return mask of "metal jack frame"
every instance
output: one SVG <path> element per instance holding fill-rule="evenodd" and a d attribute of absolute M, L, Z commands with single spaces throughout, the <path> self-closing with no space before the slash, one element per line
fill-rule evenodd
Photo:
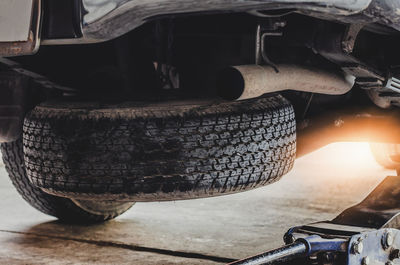
<path fill-rule="evenodd" d="M 359 204 L 347 209 L 331 221 L 325 221 L 292 228 L 283 236 L 286 246 L 273 250 L 232 263 L 236 265 L 289 264 L 350 265 L 389 265 L 400 264 L 400 177 L 398 172 L 397 176 L 388 176 Z"/>

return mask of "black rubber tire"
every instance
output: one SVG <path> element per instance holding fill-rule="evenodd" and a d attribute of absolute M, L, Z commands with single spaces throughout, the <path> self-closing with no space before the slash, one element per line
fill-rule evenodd
<path fill-rule="evenodd" d="M 37 186 L 49 192 L 74 198 L 95 198 L 119 200 L 152 201 L 185 199 L 212 196 L 241 191 L 274 182 L 291 169 L 294 162 L 296 149 L 295 120 L 293 109 L 290 103 L 279 94 L 263 98 L 236 102 L 216 103 L 191 103 L 185 102 L 141 105 L 129 104 L 113 106 L 97 106 L 92 104 L 49 103 L 36 107 L 26 118 L 24 124 L 24 146 L 27 171 L 31 181 Z"/>
<path fill-rule="evenodd" d="M 65 198 L 49 195 L 33 185 L 28 179 L 25 168 L 22 141 L 19 140 L 14 142 L 6 143 L 1 144 L 2 157 L 7 171 L 12 182 L 20 195 L 32 206 L 43 213 L 59 218 L 61 221 L 71 223 L 97 223 L 112 219 L 123 213 L 131 207 L 134 203 L 97 202 L 75 201 Z"/>

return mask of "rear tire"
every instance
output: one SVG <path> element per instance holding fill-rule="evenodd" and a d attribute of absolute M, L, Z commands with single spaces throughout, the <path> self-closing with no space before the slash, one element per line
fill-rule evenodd
<path fill-rule="evenodd" d="M 51 195 L 44 192 L 40 189 L 36 187 L 29 181 L 25 168 L 22 141 L 19 140 L 14 142 L 6 143 L 1 144 L 1 150 L 5 166 L 11 180 L 20 195 L 32 206 L 43 213 L 56 217 L 62 221 L 70 223 L 94 223 L 101 222 L 112 219 L 123 213 L 131 207 L 133 203 L 86 201 L 76 201 Z"/>
<path fill-rule="evenodd" d="M 400 169 L 400 144 L 378 143 L 370 143 L 370 148 L 373 155 L 376 161 L 383 167 L 387 169 L 391 169 L 394 170 Z"/>

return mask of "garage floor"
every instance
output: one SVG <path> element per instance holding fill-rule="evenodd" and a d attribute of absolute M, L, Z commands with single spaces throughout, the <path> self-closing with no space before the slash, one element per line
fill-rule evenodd
<path fill-rule="evenodd" d="M 282 242 L 282 235 L 292 226 L 332 218 L 342 210 L 360 200 L 387 175 L 395 174 L 393 171 L 386 171 L 376 164 L 369 152 L 368 144 L 360 143 L 345 144 L 341 143 L 332 145 L 297 160 L 293 171 L 276 184 L 239 194 L 199 200 L 154 203 L 138 203 L 128 212 L 115 220 L 105 224 L 87 227 L 63 225 L 53 219 L 38 212 L 26 204 L 18 195 L 7 178 L 4 166 L 0 163 L 0 208 L 2 214 L 0 218 L 0 264 L 188 264 L 208 264 L 225 263 L 230 260 L 248 256 L 270 248 L 279 246 Z"/>

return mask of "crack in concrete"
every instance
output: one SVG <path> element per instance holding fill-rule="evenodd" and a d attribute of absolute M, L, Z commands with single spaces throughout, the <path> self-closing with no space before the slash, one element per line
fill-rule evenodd
<path fill-rule="evenodd" d="M 141 252 L 146 252 L 177 257 L 206 260 L 223 263 L 229 263 L 237 260 L 235 259 L 229 258 L 203 254 L 194 252 L 176 251 L 165 249 L 149 247 L 146 247 L 138 245 L 134 245 L 117 242 L 98 240 L 85 239 L 69 237 L 64 236 L 48 235 L 44 235 L 28 232 L 23 232 L 8 230 L 0 230 L 0 232 L 5 233 L 19 234 L 46 238 L 64 240 L 95 245 L 97 246 L 118 248 Z"/>

